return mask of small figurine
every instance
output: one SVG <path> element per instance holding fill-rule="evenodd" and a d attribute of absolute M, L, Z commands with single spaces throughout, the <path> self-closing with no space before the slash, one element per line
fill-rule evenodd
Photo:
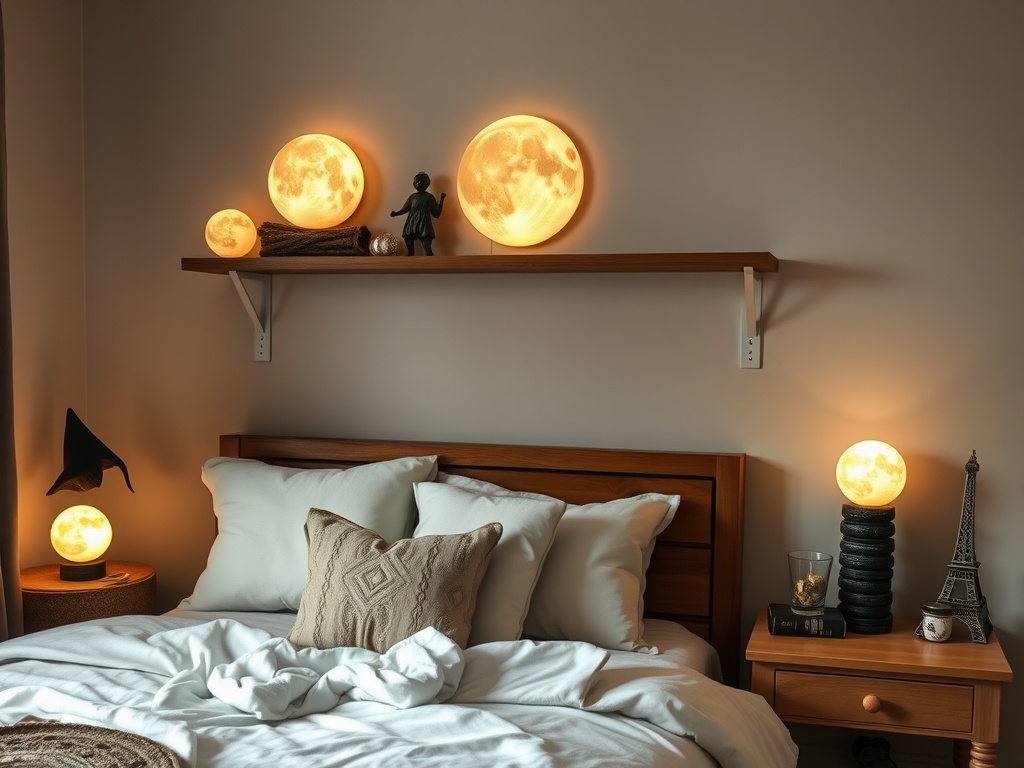
<path fill-rule="evenodd" d="M 431 193 L 426 191 L 432 181 L 426 172 L 420 172 L 414 176 L 413 185 L 416 192 L 411 195 L 401 209 L 390 213 L 392 217 L 409 214 L 403 229 L 403 238 L 406 244 L 408 255 L 414 255 L 416 239 L 421 240 L 426 255 L 433 255 L 432 246 L 434 231 L 431 219 L 440 217 L 446 195 L 443 191 L 438 202 Z"/>

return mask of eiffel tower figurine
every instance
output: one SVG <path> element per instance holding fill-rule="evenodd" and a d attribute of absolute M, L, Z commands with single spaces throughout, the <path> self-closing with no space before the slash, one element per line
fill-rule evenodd
<path fill-rule="evenodd" d="M 973 642 L 986 643 L 993 627 L 989 616 L 986 599 L 982 594 L 978 574 L 979 563 L 976 559 L 974 543 L 974 520 L 976 475 L 979 470 L 976 452 L 972 450 L 972 455 L 965 466 L 966 480 L 958 537 L 954 553 L 953 561 L 949 563 L 947 575 L 938 602 L 949 605 L 953 610 L 954 616 L 969 627 Z M 924 634 L 920 625 L 915 633 L 918 637 Z"/>

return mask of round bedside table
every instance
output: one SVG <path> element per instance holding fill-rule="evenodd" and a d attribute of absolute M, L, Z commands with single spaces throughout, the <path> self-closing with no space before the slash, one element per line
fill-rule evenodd
<path fill-rule="evenodd" d="M 25 629 L 26 633 L 77 622 L 128 614 L 154 614 L 156 610 L 156 577 L 154 569 L 144 564 L 120 561 L 107 561 L 107 578 L 89 581 L 62 581 L 59 577 L 59 565 L 54 564 L 28 568 L 21 572 L 21 581 Z M 122 579 L 112 578 L 120 574 L 125 574 Z"/>

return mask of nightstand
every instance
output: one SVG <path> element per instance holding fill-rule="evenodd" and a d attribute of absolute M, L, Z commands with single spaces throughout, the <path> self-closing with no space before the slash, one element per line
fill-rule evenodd
<path fill-rule="evenodd" d="M 995 768 L 999 728 L 1001 685 L 1012 681 L 1012 672 L 994 631 L 986 644 L 976 644 L 956 633 L 948 642 L 936 643 L 913 636 L 918 620 L 896 618 L 892 633 L 876 635 L 849 634 L 844 638 L 773 636 L 767 630 L 765 611 L 760 612 L 746 649 L 746 659 L 752 662 L 752 690 L 764 697 L 783 721 L 846 728 L 895 732 L 955 739 L 954 758 L 957 768 Z"/>
<path fill-rule="evenodd" d="M 24 569 L 21 573 L 25 631 L 32 632 L 81 621 L 130 614 L 154 614 L 156 610 L 156 578 L 154 569 L 144 564 L 119 561 L 107 561 L 107 579 L 77 582 L 59 580 L 59 565 L 53 564 Z M 121 580 L 110 578 L 124 573 Z"/>

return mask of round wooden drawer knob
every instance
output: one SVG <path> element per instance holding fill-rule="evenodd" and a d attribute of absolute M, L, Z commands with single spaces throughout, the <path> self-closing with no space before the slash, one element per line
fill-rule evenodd
<path fill-rule="evenodd" d="M 878 712 L 881 708 L 881 700 L 876 695 L 870 694 L 865 696 L 862 702 L 862 705 L 865 711 L 873 714 Z"/>

